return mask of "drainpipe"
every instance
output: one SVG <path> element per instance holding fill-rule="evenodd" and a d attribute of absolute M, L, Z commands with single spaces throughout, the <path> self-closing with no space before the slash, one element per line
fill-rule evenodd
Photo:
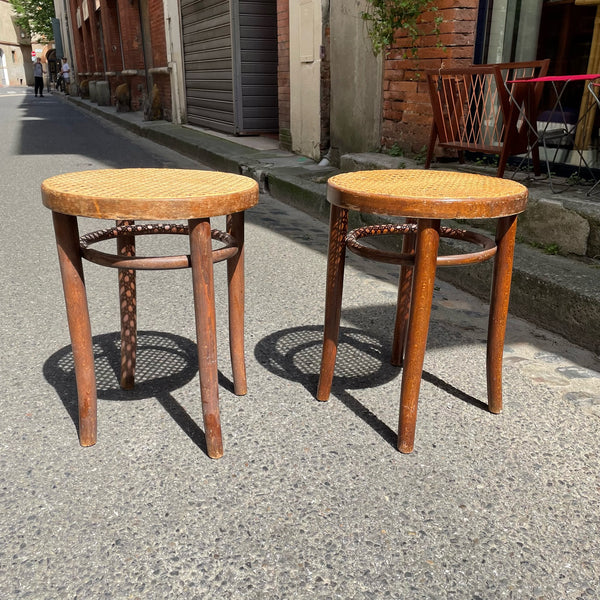
<path fill-rule="evenodd" d="M 121 25 L 120 14 L 118 3 L 116 3 L 117 26 L 118 26 L 119 41 L 122 64 L 121 71 L 126 69 L 125 61 L 125 57 L 123 47 L 123 41 Z"/>
<path fill-rule="evenodd" d="M 170 76 L 171 96 L 172 111 L 171 112 L 173 122 L 180 125 L 182 121 L 181 116 L 180 93 L 179 86 L 178 67 L 177 63 L 173 61 L 173 48 L 171 28 L 172 24 L 170 15 L 166 19 L 165 36 L 166 34 L 167 62 Z"/>
<path fill-rule="evenodd" d="M 140 21 L 140 26 L 142 46 L 144 65 L 146 84 L 148 97 L 150 96 L 152 87 L 152 80 L 149 70 L 153 65 L 152 61 L 148 61 L 147 36 L 145 32 L 146 27 L 145 26 L 148 20 L 144 18 L 144 15 L 142 9 L 142 2 L 146 0 L 138 0 L 138 9 Z M 147 0 L 145 5 L 147 9 Z"/>

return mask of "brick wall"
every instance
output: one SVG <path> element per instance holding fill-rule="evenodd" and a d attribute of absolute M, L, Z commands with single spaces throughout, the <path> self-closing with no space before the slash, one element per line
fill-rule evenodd
<path fill-rule="evenodd" d="M 407 58 L 411 40 L 399 31 L 394 45 L 384 61 L 382 145 L 388 148 L 395 144 L 410 152 L 420 152 L 428 143 L 432 119 L 431 107 L 426 80 L 423 75 L 425 69 L 451 68 L 472 64 L 476 26 L 478 0 L 437 0 L 438 12 L 424 13 L 421 20 L 425 32 L 432 31 L 434 16 L 440 16 L 444 19 L 440 27 L 440 41 L 443 47 L 437 47 L 438 39 L 436 35 L 424 35 L 418 42 L 418 54 L 416 58 Z"/>
<path fill-rule="evenodd" d="M 93 0 L 70 0 L 71 18 L 73 29 L 74 52 L 77 58 L 77 70 L 87 79 L 109 80 L 113 104 L 115 102 L 115 91 L 117 86 L 126 82 L 130 88 L 132 110 L 139 110 L 143 108 L 143 100 L 152 91 L 147 89 L 147 81 L 143 71 L 147 68 L 167 66 L 163 5 L 162 0 L 148 0 L 148 15 L 150 38 L 148 45 L 151 50 L 151 56 L 147 56 L 148 65 L 145 64 L 139 0 L 120 2 L 116 0 L 100 0 L 100 10 L 95 12 Z M 171 101 L 170 78 L 168 74 L 157 73 L 150 78 L 158 87 L 165 114 L 169 119 L 171 115 Z M 76 12 L 83 2 L 90 2 L 89 18 L 85 21 L 80 8 L 82 27 L 77 27 Z M 106 72 L 113 72 L 117 75 L 105 75 L 104 62 L 102 52 L 103 46 L 106 58 Z M 97 19 L 101 19 L 103 40 L 100 39 Z M 128 70 L 139 71 L 134 75 L 121 73 Z M 99 76 L 93 76 L 92 73 L 103 73 Z"/>
<path fill-rule="evenodd" d="M 167 66 L 167 59 L 165 29 L 164 19 L 163 0 L 148 0 L 148 8 L 150 24 L 150 29 L 152 44 L 152 59 L 154 67 L 163 67 Z"/>
<path fill-rule="evenodd" d="M 119 36 L 118 19 L 118 12 L 117 0 L 107 0 L 102 10 L 102 25 L 105 41 L 105 48 L 108 71 L 121 71 L 123 68 L 123 62 L 121 50 L 121 41 Z"/>
<path fill-rule="evenodd" d="M 279 139 L 281 147 L 290 150 L 292 147 L 291 130 L 290 107 L 290 65 L 289 42 L 289 0 L 277 0 L 278 47 L 278 95 L 279 117 Z"/>

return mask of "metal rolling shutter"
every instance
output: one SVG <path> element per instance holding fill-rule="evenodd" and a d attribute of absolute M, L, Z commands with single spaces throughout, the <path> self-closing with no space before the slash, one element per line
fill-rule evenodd
<path fill-rule="evenodd" d="M 181 0 L 181 9 L 188 123 L 233 134 L 245 134 L 278 131 L 277 80 L 277 13 L 276 0 Z"/>
<path fill-rule="evenodd" d="M 233 0 L 232 13 L 234 55 L 236 133 L 278 132 L 277 75 L 278 54 L 277 37 L 277 11 L 276 0 Z"/>
<path fill-rule="evenodd" d="M 230 10 L 229 0 L 181 0 L 181 9 L 188 123 L 229 133 L 235 133 L 233 89 L 233 75 Z"/>

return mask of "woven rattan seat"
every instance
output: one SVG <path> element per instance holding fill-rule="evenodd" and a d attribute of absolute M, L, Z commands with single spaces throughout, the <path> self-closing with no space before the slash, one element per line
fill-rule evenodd
<path fill-rule="evenodd" d="M 121 313 L 121 387 L 128 390 L 134 386 L 137 331 L 136 302 L 136 269 L 167 269 L 191 267 L 197 330 L 199 372 L 207 452 L 214 459 L 223 455 L 219 408 L 213 263 L 226 259 L 228 272 L 230 350 L 235 394 L 246 394 L 246 377 L 244 355 L 244 211 L 258 203 L 258 184 L 249 178 L 227 173 L 176 169 L 111 169 L 69 173 L 49 178 L 42 183 L 42 203 L 52 211 L 74 360 L 78 394 L 80 443 L 84 446 L 95 445 L 97 437 L 96 406 L 96 388 L 91 330 L 83 272 L 82 259 L 118 269 Z M 135 245 L 136 235 L 175 234 L 190 236 L 190 255 L 149 257 L 136 256 Z M 115 227 L 92 232 L 79 237 L 77 217 L 117 220 Z M 92 244 L 116 238 L 117 254 L 111 254 L 91 248 Z M 211 229 L 210 217 L 226 215 L 226 231 Z M 136 219 L 147 221 L 186 220 L 187 224 L 135 224 Z M 218 247 L 213 248 L 212 240 L 217 240 Z"/>
<path fill-rule="evenodd" d="M 488 403 L 490 412 L 499 413 L 502 407 L 502 358 L 511 282 L 517 215 L 525 210 L 528 194 L 526 187 L 513 181 L 471 174 L 439 171 L 398 170 L 392 171 L 379 170 L 347 173 L 330 178 L 328 182 L 328 200 L 331 206 L 323 351 L 317 396 L 318 400 L 327 400 L 331 393 L 339 333 L 346 248 L 364 257 L 401 266 L 391 363 L 403 367 L 400 407 L 398 447 L 402 452 L 411 452 L 414 446 L 417 406 L 433 295 L 436 266 L 472 264 L 495 257 L 488 331 L 487 359 Z M 497 219 L 495 240 L 474 232 L 440 226 L 442 219 Z M 406 224 L 388 224 L 362 227 L 348 232 L 348 210 L 406 218 Z M 480 246 L 480 250 L 463 254 L 438 256 L 439 237 L 459 239 Z M 400 234 L 404 236 L 402 252 L 373 248 L 362 244 L 361 240 L 372 236 Z"/>

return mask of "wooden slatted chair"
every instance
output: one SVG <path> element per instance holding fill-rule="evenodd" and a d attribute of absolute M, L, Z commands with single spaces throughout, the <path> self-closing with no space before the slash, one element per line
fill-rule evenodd
<path fill-rule="evenodd" d="M 464 163 L 464 151 L 480 152 L 499 155 L 497 177 L 503 176 L 509 156 L 531 151 L 536 175 L 540 172 L 539 154 L 535 135 L 536 115 L 542 92 L 542 85 L 529 85 L 521 83 L 506 84 L 507 81 L 543 76 L 548 72 L 549 60 L 474 66 L 458 69 L 431 70 L 426 73 L 433 113 L 433 121 L 425 167 L 430 168 L 436 143 L 443 147 L 457 150 L 460 162 Z"/>

